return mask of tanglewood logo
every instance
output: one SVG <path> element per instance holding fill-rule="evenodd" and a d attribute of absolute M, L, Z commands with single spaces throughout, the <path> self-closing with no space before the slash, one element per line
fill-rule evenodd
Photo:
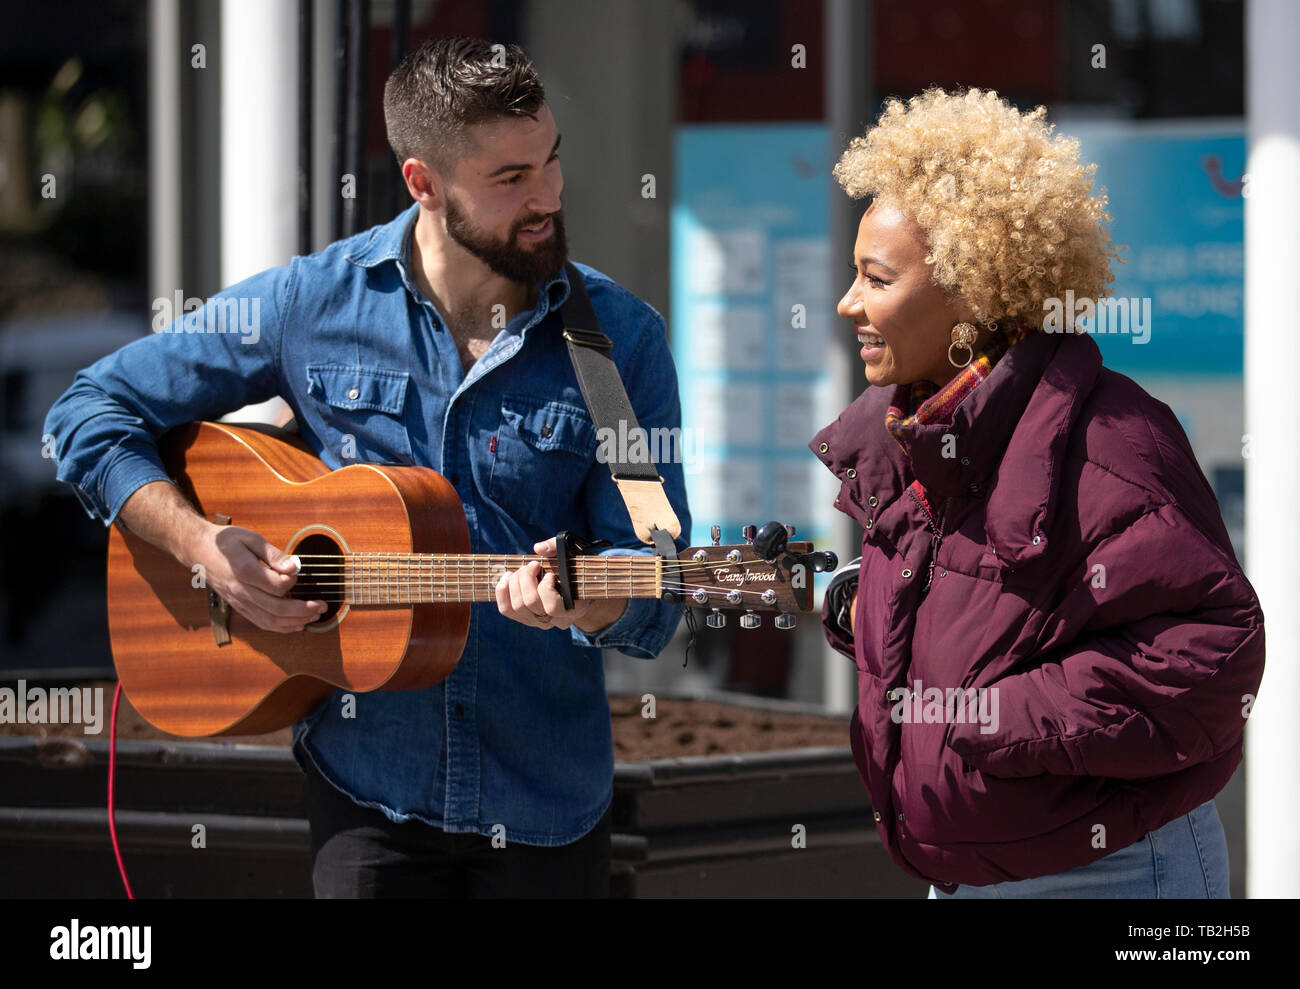
<path fill-rule="evenodd" d="M 776 581 L 777 575 L 775 570 L 769 571 L 733 571 L 727 567 L 715 571 L 716 582 L 723 583 L 742 584 L 760 582 L 771 583 Z"/>

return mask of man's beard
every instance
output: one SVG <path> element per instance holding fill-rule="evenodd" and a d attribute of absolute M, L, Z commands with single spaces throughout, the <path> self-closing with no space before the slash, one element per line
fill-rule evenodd
<path fill-rule="evenodd" d="M 535 225 L 547 219 L 547 215 L 526 217 L 515 223 L 505 241 L 495 239 L 472 227 L 455 199 L 448 195 L 446 211 L 447 231 L 454 241 L 483 262 L 495 273 L 514 282 L 532 286 L 558 273 L 567 259 L 567 244 L 561 211 L 548 215 L 554 226 L 551 237 L 530 247 L 519 247 L 516 243 L 516 236 L 521 228 Z"/>

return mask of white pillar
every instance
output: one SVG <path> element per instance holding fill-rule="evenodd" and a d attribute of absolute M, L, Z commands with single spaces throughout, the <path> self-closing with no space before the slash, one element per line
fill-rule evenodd
<path fill-rule="evenodd" d="M 296 0 L 223 0 L 221 28 L 221 282 L 225 287 L 268 268 L 288 263 L 296 252 L 297 184 L 297 50 L 298 10 Z M 286 408 L 277 400 L 235 412 L 230 418 L 277 420 Z"/>
<path fill-rule="evenodd" d="M 1246 41 L 1248 148 L 1245 211 L 1245 422 L 1251 450 L 1246 462 L 1246 559 L 1248 575 L 1261 600 L 1267 632 L 1267 661 L 1264 679 L 1247 727 L 1247 896 L 1292 899 L 1300 893 L 1300 724 L 1293 711 L 1300 694 L 1300 575 L 1295 558 L 1300 546 L 1300 519 L 1293 508 L 1300 499 L 1300 406 L 1296 402 L 1295 372 L 1300 365 L 1300 333 L 1297 329 L 1294 293 L 1300 266 L 1300 58 L 1300 5 L 1290 0 L 1249 0 Z"/>
<path fill-rule="evenodd" d="M 182 286 L 183 256 L 181 180 L 181 132 L 180 101 L 182 60 L 187 57 L 181 43 L 179 5 L 173 0 L 151 0 L 149 11 L 149 109 L 150 124 L 149 145 L 149 290 L 151 298 L 170 298 L 178 288 L 191 295 L 190 286 Z"/>

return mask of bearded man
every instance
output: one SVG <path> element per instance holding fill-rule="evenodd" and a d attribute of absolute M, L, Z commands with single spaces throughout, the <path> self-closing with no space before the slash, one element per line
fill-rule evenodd
<path fill-rule="evenodd" d="M 597 462 L 597 432 L 566 350 L 560 308 L 570 294 L 561 199 L 560 136 L 535 70 L 520 48 L 467 39 L 437 39 L 412 52 L 390 76 L 383 95 L 388 136 L 414 204 L 392 221 L 247 279 L 208 301 L 248 300 L 259 317 L 256 334 L 164 332 L 130 344 L 79 373 L 47 417 L 46 431 L 56 436 L 59 478 L 73 484 L 88 511 L 169 551 L 184 567 L 204 566 L 208 583 L 242 615 L 264 629 L 299 635 L 325 604 L 289 598 L 296 565 L 257 533 L 203 519 L 168 480 L 155 444 L 165 430 L 280 395 L 293 410 L 301 435 L 331 469 L 359 462 L 424 465 L 443 473 L 461 496 L 474 553 L 551 555 L 556 533 L 568 530 L 611 541 L 607 554 L 645 553 L 607 466 Z M 450 677 L 431 689 L 331 696 L 294 728 L 294 756 L 305 773 L 316 896 L 604 896 L 608 890 L 613 751 L 600 648 L 653 659 L 669 641 L 680 617 L 673 606 L 653 599 L 577 601 L 568 609 L 554 579 L 535 562 L 501 576 L 494 603 L 474 604 L 465 651 Z M 652 308 L 593 268 L 577 265 L 639 423 L 644 429 L 680 428 L 680 398 L 663 320 Z M 681 464 L 663 463 L 658 468 L 684 535 L 690 528 Z"/>

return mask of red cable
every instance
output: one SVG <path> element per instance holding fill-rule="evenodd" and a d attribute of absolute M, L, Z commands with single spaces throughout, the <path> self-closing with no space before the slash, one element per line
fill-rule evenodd
<path fill-rule="evenodd" d="M 111 840 L 119 871 L 129 900 L 135 898 L 128 879 L 117 836 L 115 824 L 114 787 L 116 729 L 119 702 L 122 692 L 120 680 L 116 687 L 110 723 L 110 741 L 107 810 L 109 827 Z"/>

